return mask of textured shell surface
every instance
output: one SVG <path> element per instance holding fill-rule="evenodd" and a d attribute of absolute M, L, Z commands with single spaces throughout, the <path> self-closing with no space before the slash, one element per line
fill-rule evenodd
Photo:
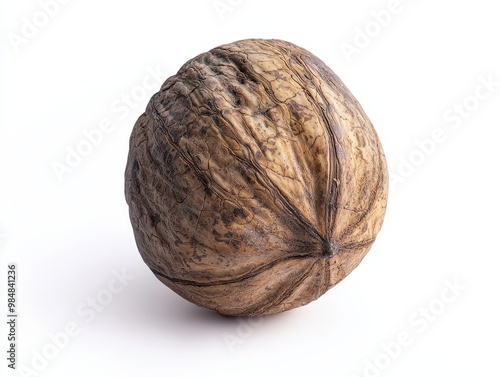
<path fill-rule="evenodd" d="M 191 302 L 232 316 L 254 316 L 280 312 L 304 305 L 316 299 L 348 275 L 368 252 L 382 224 L 387 200 L 388 181 L 385 157 L 377 135 L 370 121 L 357 101 L 335 73 L 313 54 L 291 43 L 278 40 L 249 39 L 219 46 L 190 60 L 173 76 L 167 79 L 135 124 L 130 140 L 130 148 L 125 175 L 125 192 L 137 246 L 144 261 L 160 281 Z"/>

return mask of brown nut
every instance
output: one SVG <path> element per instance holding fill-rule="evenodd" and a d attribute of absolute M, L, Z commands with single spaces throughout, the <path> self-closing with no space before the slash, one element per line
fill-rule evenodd
<path fill-rule="evenodd" d="M 373 126 L 357 101 L 337 76 L 320 60 L 308 51 L 285 41 L 252 39 L 240 41 L 215 48 L 194 58 L 183 65 L 177 74 L 169 78 L 151 99 L 144 114 L 140 116 L 132 132 L 125 176 L 125 191 L 136 242 L 143 259 L 159 280 L 189 301 L 227 315 L 254 316 L 285 311 L 315 300 L 349 274 L 368 252 L 382 224 L 387 200 L 388 181 L 385 156 Z"/>

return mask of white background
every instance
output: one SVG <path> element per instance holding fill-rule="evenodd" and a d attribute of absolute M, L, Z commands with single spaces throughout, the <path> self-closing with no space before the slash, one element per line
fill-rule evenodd
<path fill-rule="evenodd" d="M 16 262 L 18 269 L 18 364 L 34 371 L 20 375 L 59 376 L 127 376 L 150 375 L 195 376 L 305 375 L 341 376 L 498 376 L 500 344 L 498 213 L 498 152 L 500 117 L 500 12 L 492 0 L 456 1 L 402 0 L 388 19 L 389 1 L 241 1 L 230 0 L 166 1 L 71 0 L 45 11 L 37 0 L 1 2 L 0 12 L 0 158 L 2 181 L 0 188 L 1 316 L 5 316 L 7 263 Z M 162 81 L 174 73 L 185 61 L 217 45 L 251 37 L 285 39 L 311 51 L 327 63 L 353 92 L 375 125 L 386 152 L 392 183 L 386 221 L 370 253 L 350 276 L 318 300 L 302 308 L 252 322 L 229 319 L 189 304 L 161 284 L 143 263 L 135 246 L 123 192 L 123 177 L 131 128 Z M 76 148 L 91 130 L 110 120 L 112 128 L 96 146 L 59 179 L 53 168 L 54 163 L 66 164 L 68 150 Z M 7 327 L 3 324 L 0 336 L 2 373 L 19 375 L 6 367 Z M 122 286 L 112 279 L 124 269 L 131 279 Z M 111 301 L 93 311 L 87 303 L 94 298 Z M 153 83 L 149 71 L 160 70 L 162 79 Z M 400 332 L 410 338 L 404 345 L 396 346 Z M 61 335 L 68 324 L 76 328 L 70 337 Z M 50 334 L 59 334 L 60 348 L 56 348 Z M 110 282 L 119 292 L 109 295 Z M 455 291 L 447 291 L 447 284 L 457 284 Z M 365 30 L 371 35 L 364 39 L 359 34 Z M 34 31 L 25 22 L 37 22 Z M 481 82 L 491 80 L 489 91 Z M 124 106 L 125 95 L 133 100 Z M 346 53 L 347 44 L 356 49 Z"/>

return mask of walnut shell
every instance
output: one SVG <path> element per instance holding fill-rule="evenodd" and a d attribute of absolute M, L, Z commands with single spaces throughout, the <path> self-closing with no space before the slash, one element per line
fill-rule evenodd
<path fill-rule="evenodd" d="M 281 312 L 306 304 L 319 297 L 350 273 L 368 252 L 382 224 L 387 200 L 388 180 L 385 156 L 373 126 L 357 101 L 341 81 L 322 61 L 306 50 L 285 41 L 252 39 L 240 41 L 215 48 L 194 58 L 183 65 L 177 74 L 169 78 L 152 98 L 133 129 L 125 177 L 125 191 L 136 242 L 142 257 L 158 279 L 187 300 L 227 315 L 252 316 Z"/>

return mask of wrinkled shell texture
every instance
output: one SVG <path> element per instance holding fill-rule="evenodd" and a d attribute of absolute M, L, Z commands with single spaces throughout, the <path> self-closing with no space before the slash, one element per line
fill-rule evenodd
<path fill-rule="evenodd" d="M 144 114 L 137 120 L 130 139 L 130 149 L 125 175 L 125 191 L 136 242 L 143 259 L 159 280 L 181 296 L 198 305 L 232 316 L 254 316 L 280 312 L 304 305 L 316 299 L 348 275 L 368 252 L 382 224 L 387 200 L 387 168 L 382 148 L 372 124 L 357 101 L 341 81 L 323 62 L 306 50 L 285 41 L 255 39 L 235 42 L 215 48 L 194 58 L 183 65 L 177 74 L 169 78 L 151 99 Z"/>

